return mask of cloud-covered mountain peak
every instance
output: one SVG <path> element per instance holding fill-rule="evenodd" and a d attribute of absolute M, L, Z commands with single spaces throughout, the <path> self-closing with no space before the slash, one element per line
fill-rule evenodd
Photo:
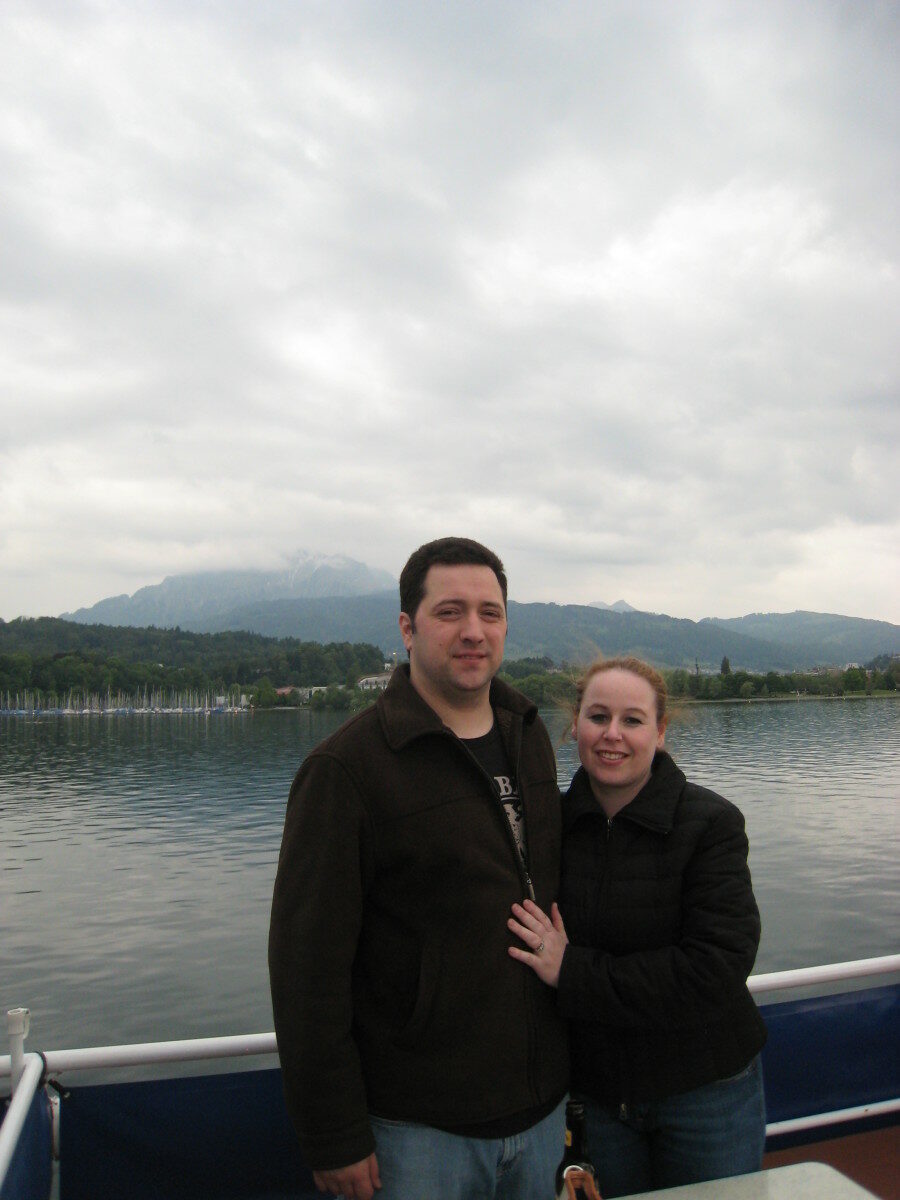
<path fill-rule="evenodd" d="M 106 598 L 93 605 L 61 616 L 75 622 L 135 626 L 191 626 L 246 604 L 278 600 L 360 596 L 396 589 L 397 581 L 388 571 L 370 567 L 347 556 L 316 553 L 300 549 L 292 554 L 283 567 L 274 570 L 232 569 L 181 574 L 167 577 L 160 583 L 139 589 L 131 596 L 124 595 Z"/>

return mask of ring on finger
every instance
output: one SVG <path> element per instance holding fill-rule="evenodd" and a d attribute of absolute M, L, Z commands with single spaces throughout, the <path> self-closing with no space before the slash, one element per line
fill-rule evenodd
<path fill-rule="evenodd" d="M 535 951 L 536 954 L 540 954 L 544 950 L 545 946 L 545 941 L 541 940 Z"/>

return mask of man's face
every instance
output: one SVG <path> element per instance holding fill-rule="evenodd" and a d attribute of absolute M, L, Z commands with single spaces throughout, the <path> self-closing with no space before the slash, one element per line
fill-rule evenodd
<path fill-rule="evenodd" d="M 433 565 L 426 575 L 424 596 L 414 617 L 401 612 L 400 627 L 404 644 L 410 656 L 411 682 L 423 696 L 437 695 L 445 702 L 468 705 L 476 694 L 486 692 L 502 661 L 507 625 L 505 606 L 499 582 L 491 567 L 478 565 Z"/>

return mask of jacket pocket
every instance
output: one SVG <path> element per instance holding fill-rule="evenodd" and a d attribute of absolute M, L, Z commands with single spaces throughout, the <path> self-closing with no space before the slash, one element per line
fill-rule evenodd
<path fill-rule="evenodd" d="M 431 1019 L 442 965 L 442 956 L 434 938 L 430 938 L 425 943 L 422 949 L 416 993 L 411 1012 L 405 1024 L 398 1029 L 394 1039 L 398 1047 L 413 1048 L 418 1044 Z"/>

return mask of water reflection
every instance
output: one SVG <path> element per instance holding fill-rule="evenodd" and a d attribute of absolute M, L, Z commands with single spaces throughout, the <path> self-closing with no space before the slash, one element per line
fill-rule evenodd
<path fill-rule="evenodd" d="M 271 1029 L 265 954 L 268 913 L 288 786 L 304 755 L 339 722 L 330 714 L 280 712 L 248 715 L 42 718 L 0 718 L 0 890 L 4 935 L 0 1004 L 28 1004 L 40 1045 L 64 1046 Z M 670 729 L 668 745 L 689 777 L 724 794 L 744 809 L 751 841 L 751 864 L 765 924 L 758 969 L 763 970 L 893 952 L 898 888 L 896 822 L 900 757 L 900 703 L 887 700 L 700 707 Z M 566 786 L 578 762 L 570 741 L 557 749 L 560 783 Z M 566 722 L 559 713 L 547 713 L 555 743 Z"/>

